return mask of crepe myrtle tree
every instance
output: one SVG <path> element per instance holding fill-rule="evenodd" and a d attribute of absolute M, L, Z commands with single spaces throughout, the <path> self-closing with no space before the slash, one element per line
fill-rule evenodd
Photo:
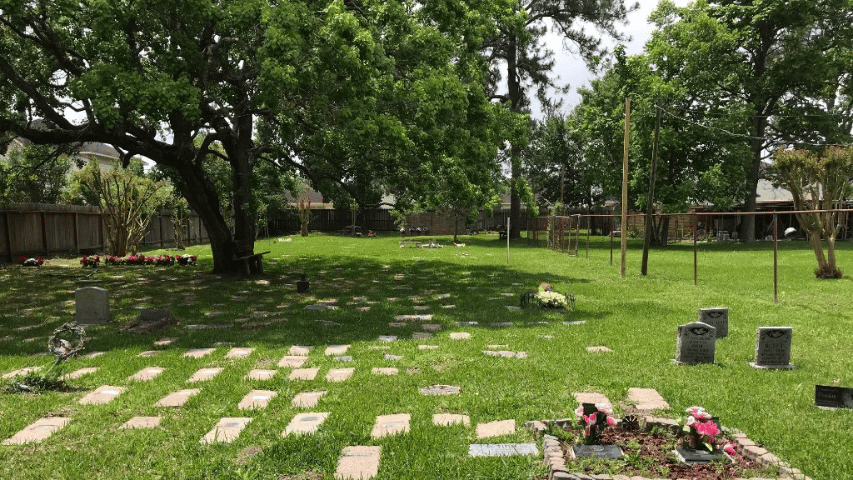
<path fill-rule="evenodd" d="M 394 191 L 424 191 L 432 185 L 416 176 L 420 167 L 438 157 L 457 138 L 481 151 L 474 161 L 483 161 L 503 142 L 493 120 L 499 107 L 489 104 L 484 91 L 486 65 L 478 51 L 485 37 L 494 33 L 496 17 L 507 5 L 502 1 L 419 3 L 411 1 L 347 0 L 189 0 L 185 1 L 143 0 L 134 2 L 45 0 L 4 0 L 0 5 L 0 130 L 42 145 L 97 141 L 116 147 L 125 166 L 133 156 L 144 156 L 166 171 L 202 221 L 210 238 L 215 273 L 235 273 L 234 257 L 252 253 L 256 225 L 252 210 L 253 170 L 264 161 L 317 183 L 347 185 L 369 178 Z M 207 156 L 217 156 L 227 167 L 233 221 L 229 226 L 220 193 L 208 169 Z"/>

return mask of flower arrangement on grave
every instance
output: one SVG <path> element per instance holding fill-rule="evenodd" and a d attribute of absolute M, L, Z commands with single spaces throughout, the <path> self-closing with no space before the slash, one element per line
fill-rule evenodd
<path fill-rule="evenodd" d="M 161 266 L 170 266 L 174 264 L 174 258 L 167 254 L 159 255 L 154 258 L 154 264 Z"/>
<path fill-rule="evenodd" d="M 568 306 L 569 302 L 566 296 L 554 291 L 553 290 L 550 284 L 544 282 L 539 285 L 539 290 L 536 295 L 536 297 L 540 305 L 547 308 L 565 308 Z"/>
<path fill-rule="evenodd" d="M 29 257 L 20 256 L 19 261 L 20 265 L 25 266 L 32 266 L 39 267 L 44 264 L 44 257 L 33 257 L 27 258 Z"/>
<path fill-rule="evenodd" d="M 197 256 L 193 255 L 176 255 L 175 258 L 178 264 L 183 266 L 196 265 L 197 263 Z"/>
<path fill-rule="evenodd" d="M 612 417 L 613 413 L 611 405 L 606 403 L 598 403 L 594 404 L 581 404 L 574 412 L 584 427 L 584 444 L 591 445 L 595 445 L 599 444 L 602 434 L 607 427 L 612 427 L 617 425 L 617 421 Z"/>
<path fill-rule="evenodd" d="M 97 268 L 99 265 L 101 260 L 99 256 L 97 255 L 93 257 L 87 256 L 89 255 L 84 255 L 80 262 L 83 267 L 88 267 Z"/>
<path fill-rule="evenodd" d="M 686 409 L 688 416 L 681 422 L 684 448 L 696 450 L 702 450 L 711 453 L 717 452 L 720 443 L 723 443 L 722 450 L 732 455 L 736 453 L 735 446 L 732 442 L 723 442 L 722 432 L 712 417 L 703 407 L 697 406 L 692 406 Z"/>

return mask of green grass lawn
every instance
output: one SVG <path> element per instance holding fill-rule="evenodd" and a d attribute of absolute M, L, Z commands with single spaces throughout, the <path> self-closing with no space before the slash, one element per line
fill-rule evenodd
<path fill-rule="evenodd" d="M 611 266 L 608 238 L 593 238 L 588 259 L 583 238 L 578 258 L 514 241 L 507 265 L 506 243 L 492 236 L 463 237 L 465 248 L 403 249 L 391 235 L 373 239 L 317 235 L 285 241 L 259 241 L 254 250 L 267 251 L 264 277 L 245 280 L 212 276 L 210 249 L 196 246 L 186 252 L 200 255 L 198 267 L 103 267 L 94 271 L 80 267 L 77 259 L 51 259 L 41 269 L 10 266 L 0 270 L 0 375 L 23 367 L 47 365 L 46 340 L 54 328 L 74 318 L 74 291 L 88 274 L 109 291 L 114 324 L 87 328 L 87 350 L 106 352 L 95 358 L 74 358 L 64 365 L 66 373 L 86 366 L 100 369 L 71 382 L 72 392 L 33 394 L 0 394 L 0 441 L 45 415 L 70 417 L 70 424 L 39 444 L 0 446 L 0 479 L 224 478 L 332 478 L 344 446 L 381 445 L 380 479 L 529 479 L 547 473 L 540 457 L 470 458 L 469 443 L 533 442 L 523 423 L 530 420 L 571 417 L 576 404 L 572 392 L 601 392 L 613 400 L 618 414 L 629 387 L 654 387 L 672 406 L 663 416 L 681 417 L 686 406 L 700 405 L 815 480 L 853 478 L 853 410 L 824 411 L 814 406 L 814 384 L 853 386 L 853 304 L 850 280 L 815 280 L 813 254 L 805 242 L 780 242 L 778 306 L 773 303 L 772 244 L 700 244 L 697 286 L 693 284 L 693 244 L 652 250 L 648 277 L 639 275 L 641 241 L 630 241 L 627 279 L 620 278 L 618 250 Z M 729 306 L 729 337 L 716 342 L 716 365 L 677 366 L 673 363 L 677 325 L 695 321 L 699 307 Z M 793 326 L 792 372 L 751 369 L 758 326 Z M 268 382 L 243 379 L 251 368 L 274 369 L 292 345 L 314 345 L 305 366 L 321 368 L 315 381 L 289 381 L 284 367 Z M 296 393 L 313 390 L 328 391 L 313 411 L 331 413 L 316 435 L 281 436 L 294 414 L 306 411 L 290 405 Z M 512 311 L 506 308 L 544 281 L 577 298 L 576 310 L 567 314 L 534 309 Z M 169 308 L 182 324 L 159 334 L 137 335 L 121 332 L 120 326 L 136 317 L 139 308 Z M 234 443 L 205 445 L 198 442 L 223 416 L 253 418 Z M 396 314 L 431 313 L 443 329 L 430 340 L 412 340 L 418 321 L 404 327 L 389 327 Z M 376 440 L 369 436 L 377 415 L 411 413 L 410 432 Z M 515 419 L 517 433 L 480 442 L 474 437 L 476 423 Z M 79 399 L 101 385 L 125 386 L 128 390 L 106 405 L 79 405 Z M 246 412 L 236 406 L 254 388 L 279 392 L 266 409 Z M 164 395 L 187 388 L 202 389 L 181 408 L 154 407 Z M 437 427 L 430 423 L 435 412 L 470 415 L 471 426 Z M 149 430 L 118 430 L 132 416 L 163 416 L 160 427 Z M 418 389 L 437 383 L 462 387 L 459 396 L 422 396 Z M 494 343 L 529 355 L 522 359 L 486 357 L 481 352 Z M 322 354 L 327 345 L 349 344 L 353 362 L 340 362 Z M 221 375 L 200 384 L 185 383 L 192 374 L 203 367 L 224 367 Z M 150 365 L 166 369 L 155 380 L 134 383 L 126 378 Z M 838 250 L 839 266 L 853 276 L 853 245 L 842 243 Z M 331 384 L 323 378 L 330 368 L 355 367 L 350 380 Z M 231 346 L 256 348 L 246 359 L 225 359 Z M 305 310 L 305 305 L 336 298 L 338 310 Z M 186 349 L 216 347 L 212 354 L 199 359 L 183 357 Z M 297 294 L 294 283 L 304 272 L 312 283 L 309 294 Z M 399 367 L 396 377 L 371 374 L 372 367 Z M 192 324 L 231 325 L 228 329 L 187 330 Z M 587 353 L 586 346 L 607 345 L 613 353 Z M 471 332 L 470 340 L 450 340 L 452 331 Z M 166 336 L 177 339 L 169 346 L 156 347 L 153 342 Z M 398 342 L 378 342 L 379 335 L 398 335 Z M 515 322 L 513 327 L 493 328 L 491 322 Z M 136 355 L 154 348 L 162 352 L 147 358 Z M 439 345 L 435 350 L 418 349 L 419 344 Z M 414 309 L 416 303 L 429 306 L 425 313 Z M 477 326 L 456 326 L 465 321 L 479 322 Z M 403 357 L 386 361 L 384 352 Z M 569 326 L 562 322 L 577 320 L 587 323 Z"/>

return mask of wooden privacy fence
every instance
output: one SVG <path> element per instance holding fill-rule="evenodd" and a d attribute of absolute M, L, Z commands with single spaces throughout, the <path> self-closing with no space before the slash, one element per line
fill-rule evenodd
<path fill-rule="evenodd" d="M 32 204 L 19 204 L 0 208 L 0 261 L 15 262 L 19 256 L 62 254 L 78 254 L 82 252 L 102 252 L 106 250 L 104 224 L 99 207 L 64 205 Z M 170 247 L 174 245 L 175 239 L 170 210 L 160 210 L 153 218 L 143 242 L 144 246 Z M 184 232 L 184 244 L 188 245 L 208 242 L 209 238 L 198 216 L 191 213 L 188 226 Z"/>

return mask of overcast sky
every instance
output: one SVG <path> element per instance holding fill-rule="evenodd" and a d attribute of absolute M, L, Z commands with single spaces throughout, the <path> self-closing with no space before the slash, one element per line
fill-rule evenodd
<path fill-rule="evenodd" d="M 583 60 L 562 48 L 561 38 L 550 32 L 546 37 L 546 42 L 555 54 L 555 74 L 560 77 L 559 84 L 569 83 L 571 90 L 564 98 L 563 113 L 568 113 L 581 100 L 576 91 L 580 87 L 589 86 L 589 81 L 595 78 L 589 71 Z M 657 0 L 639 0 L 640 8 L 628 16 L 628 24 L 618 28 L 632 37 L 631 41 L 626 44 L 626 53 L 630 55 L 642 53 L 644 45 L 651 38 L 652 26 L 648 24 L 648 17 L 657 5 Z M 532 115 L 536 118 L 541 118 L 543 114 L 534 98 Z M 674 0 L 675 5 L 684 6 L 688 4 L 688 0 Z M 616 44 L 607 37 L 606 41 L 610 51 Z M 627 4 L 632 0 L 626 0 Z"/>

